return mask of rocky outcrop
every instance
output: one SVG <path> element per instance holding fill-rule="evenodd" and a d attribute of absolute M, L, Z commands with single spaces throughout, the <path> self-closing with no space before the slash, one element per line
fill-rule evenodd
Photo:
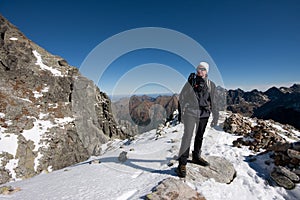
<path fill-rule="evenodd" d="M 154 188 L 152 193 L 146 195 L 145 199 L 152 200 L 162 200 L 160 199 L 169 200 L 180 200 L 184 199 L 189 200 L 205 200 L 205 198 L 200 194 L 196 191 L 180 180 L 172 178 L 167 178 L 161 182 Z"/>
<path fill-rule="evenodd" d="M 231 116 L 227 117 L 224 123 L 223 127 L 224 131 L 238 135 L 243 136 L 232 142 L 234 147 L 249 146 L 249 149 L 253 151 L 258 152 L 262 150 L 266 150 L 270 148 L 275 144 L 282 142 L 286 142 L 287 137 L 292 140 L 297 140 L 298 136 L 294 134 L 295 130 L 292 126 L 282 125 L 271 120 L 267 120 L 253 119 L 245 117 L 239 114 L 232 114 Z"/>
<path fill-rule="evenodd" d="M 300 142 L 289 143 L 287 142 L 285 143 L 278 143 L 274 145 L 270 148 L 267 150 L 271 151 L 271 155 L 272 161 L 275 165 L 275 166 L 270 174 L 271 177 L 278 185 L 283 187 L 287 189 L 293 189 L 300 180 L 300 173 L 299 169 L 300 165 Z"/>
<path fill-rule="evenodd" d="M 299 140 L 300 134 L 297 130 L 290 126 L 280 124 L 270 120 L 265 120 L 253 119 L 244 117 L 239 114 L 233 114 L 227 118 L 224 123 L 224 130 L 231 133 L 243 136 L 234 141 L 232 146 L 236 147 L 249 146 L 249 149 L 255 153 L 260 152 L 257 156 L 259 156 L 267 153 L 270 155 L 270 159 L 265 160 L 265 164 L 269 166 L 264 168 L 270 169 L 267 172 L 273 181 L 278 185 L 288 189 L 293 189 L 300 180 L 299 176 L 300 174 L 299 168 L 300 166 L 300 142 L 295 142 L 291 143 L 287 141 L 295 141 Z M 257 159 L 251 157 L 250 162 L 251 162 Z M 260 160 L 265 159 L 265 157 L 261 157 Z M 274 168 L 270 166 L 275 165 Z"/>
<path fill-rule="evenodd" d="M 210 156 L 206 158 L 207 160 L 210 164 L 210 166 L 206 167 L 201 166 L 196 164 L 190 163 L 187 167 L 188 174 L 187 175 L 187 179 L 191 181 L 204 182 L 209 179 L 213 179 L 217 182 L 222 183 L 226 183 L 228 184 L 232 182 L 236 175 L 236 171 L 232 163 L 231 163 L 227 160 L 225 158 L 214 156 Z"/>
<path fill-rule="evenodd" d="M 98 155 L 102 152 L 100 146 L 112 137 L 125 138 L 126 134 L 119 128 L 112 115 L 110 100 L 94 83 L 81 75 L 76 68 L 69 65 L 63 58 L 51 54 L 28 39 L 14 26 L 0 15 L 0 141 L 0 171 L 1 183 L 11 180 L 30 177 L 44 171 L 56 170 L 85 160 L 92 155 Z"/>

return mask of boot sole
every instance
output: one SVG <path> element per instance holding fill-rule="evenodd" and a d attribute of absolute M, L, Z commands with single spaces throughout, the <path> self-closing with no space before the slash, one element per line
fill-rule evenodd
<path fill-rule="evenodd" d="M 206 167 L 210 166 L 209 162 L 208 164 L 199 163 L 198 161 L 191 160 L 190 162 L 194 164 L 200 165 L 201 166 Z"/>
<path fill-rule="evenodd" d="M 176 173 L 178 177 L 182 178 L 186 178 L 186 175 L 182 175 L 178 170 L 177 168 L 175 171 L 175 173 Z"/>

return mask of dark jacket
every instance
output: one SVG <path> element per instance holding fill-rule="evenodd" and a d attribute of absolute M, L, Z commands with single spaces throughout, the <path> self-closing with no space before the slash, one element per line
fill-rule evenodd
<path fill-rule="evenodd" d="M 202 79 L 202 82 L 196 83 L 191 83 L 190 79 L 190 77 L 188 82 L 186 83 L 181 91 L 179 97 L 180 113 L 184 118 L 184 115 L 190 115 L 199 118 L 207 118 L 209 117 L 211 112 L 212 112 L 214 120 L 218 120 L 219 116 L 219 113 L 216 101 L 217 100 L 216 91 L 216 85 L 211 81 L 207 78 L 203 79 L 201 78 L 196 76 L 200 80 Z"/>

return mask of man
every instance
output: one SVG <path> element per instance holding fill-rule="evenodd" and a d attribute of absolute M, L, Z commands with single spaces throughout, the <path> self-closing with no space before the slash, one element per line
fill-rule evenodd
<path fill-rule="evenodd" d="M 189 152 L 194 129 L 196 124 L 196 134 L 194 144 L 194 150 L 192 154 L 192 162 L 203 166 L 207 166 L 210 164 L 201 157 L 201 148 L 203 139 L 203 135 L 205 131 L 211 111 L 213 115 L 213 120 L 211 126 L 216 126 L 218 121 L 219 115 L 218 110 L 216 104 L 216 87 L 214 83 L 208 79 L 209 65 L 207 62 L 201 62 L 197 67 L 197 73 L 191 73 L 188 79 L 188 81 L 184 86 L 179 96 L 180 114 L 184 124 L 184 133 L 182 138 L 178 161 L 180 162 L 176 171 L 179 177 L 186 177 L 186 166 L 189 155 Z"/>

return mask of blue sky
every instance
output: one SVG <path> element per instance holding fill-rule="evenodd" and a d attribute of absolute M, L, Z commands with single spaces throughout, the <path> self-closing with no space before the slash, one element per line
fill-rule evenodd
<path fill-rule="evenodd" d="M 72 65 L 79 67 L 87 56 L 99 43 L 116 34 L 130 29 L 142 27 L 162 27 L 178 31 L 192 38 L 204 47 L 216 64 L 227 88 L 237 88 L 248 89 L 258 88 L 263 90 L 272 85 L 290 85 L 295 82 L 299 83 L 300 61 L 300 1 L 294 0 L 282 0 L 208 1 L 158 1 L 154 0 L 112 1 L 102 1 L 90 0 L 82 1 L 60 0 L 27 1 L 17 0 L 0 0 L 0 13 L 12 22 L 29 38 L 52 53 L 62 56 Z M 194 68 L 183 59 L 169 52 L 153 49 L 136 50 L 122 56 L 113 63 L 105 72 L 99 83 L 101 89 L 111 94 L 112 87 L 124 73 L 139 65 L 150 63 L 159 63 L 170 66 L 186 77 Z M 164 78 L 175 81 L 166 74 Z M 182 83 L 178 82 L 178 89 L 182 88 Z"/>

